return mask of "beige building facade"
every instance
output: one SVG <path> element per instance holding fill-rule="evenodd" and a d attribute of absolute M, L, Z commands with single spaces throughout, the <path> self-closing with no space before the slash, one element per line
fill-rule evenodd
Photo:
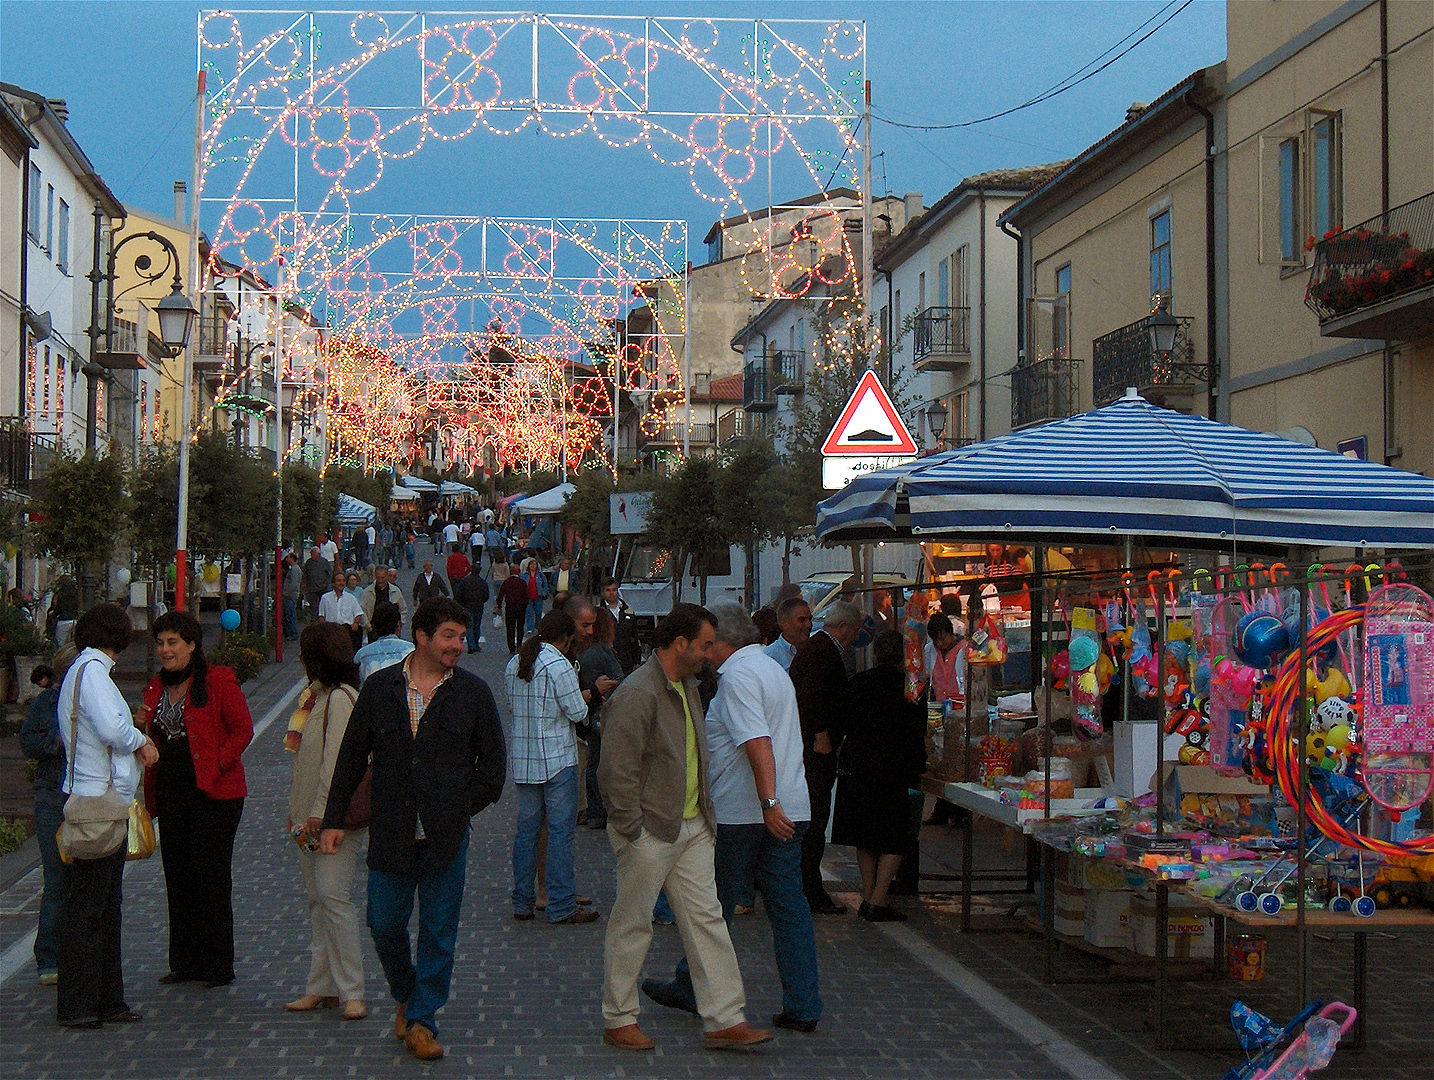
<path fill-rule="evenodd" d="M 1434 2 L 1248 0 L 1227 5 L 1228 59 L 1193 74 L 1152 103 L 1131 105 L 1125 122 L 1003 216 L 1002 225 L 1019 235 L 1024 324 L 1012 391 L 1017 412 L 1024 389 L 1032 399 L 1024 422 L 1036 423 L 1106 404 L 1132 385 L 1156 403 L 1415 471 L 1434 470 Z M 1157 352 L 1152 332 L 1162 310 L 1178 324 L 1174 349 Z"/>

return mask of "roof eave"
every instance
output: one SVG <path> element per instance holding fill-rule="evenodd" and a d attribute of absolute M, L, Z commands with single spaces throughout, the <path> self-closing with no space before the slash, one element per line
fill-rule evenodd
<path fill-rule="evenodd" d="M 70 168 L 111 219 L 122 220 L 127 216 L 124 206 L 97 172 L 67 126 L 54 111 L 48 100 L 39 94 L 10 83 L 0 82 L 0 92 L 24 99 L 41 108 L 40 119 L 50 130 L 56 145 L 69 160 Z"/>

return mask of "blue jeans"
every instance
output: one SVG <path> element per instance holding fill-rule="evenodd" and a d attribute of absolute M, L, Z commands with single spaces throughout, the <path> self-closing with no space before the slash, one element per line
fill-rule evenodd
<path fill-rule="evenodd" d="M 39 974 L 54 973 L 58 968 L 58 921 L 64 894 L 63 864 L 59 854 L 56 834 L 63 822 L 63 808 L 66 797 L 62 792 L 37 791 L 34 800 L 34 825 L 43 868 L 43 891 L 38 917 L 38 924 L 33 953 Z"/>
<path fill-rule="evenodd" d="M 512 901 L 515 913 L 528 914 L 534 910 L 536 902 L 537 843 L 544 820 L 549 826 L 545 872 L 549 898 L 547 913 L 550 922 L 559 922 L 577 911 L 573 852 L 578 798 L 577 770 L 575 765 L 565 768 L 543 784 L 515 784 L 518 795 L 517 827 L 513 845 L 513 878 Z"/>
<path fill-rule="evenodd" d="M 283 633 L 287 640 L 296 640 L 299 634 L 297 611 L 297 598 L 287 596 L 282 598 Z"/>
<path fill-rule="evenodd" d="M 775 839 L 763 824 L 718 825 L 714 859 L 716 884 L 725 919 L 730 930 L 735 906 L 744 890 L 750 891 L 753 881 L 763 894 L 771 928 L 776 962 L 783 988 L 782 1011 L 792 1019 L 819 1020 L 822 1014 L 813 926 L 801 879 L 801 842 L 808 823 L 798 822 L 794 836 L 786 842 Z M 685 955 L 678 965 L 672 987 L 696 1008 L 696 1001 Z"/>
<path fill-rule="evenodd" d="M 470 651 L 478 649 L 480 645 L 480 639 L 482 635 L 483 608 L 478 610 L 469 610 L 470 621 L 467 631 L 467 646 Z"/>
<path fill-rule="evenodd" d="M 601 736 L 595 733 L 587 739 L 588 757 L 586 773 L 584 778 L 588 800 L 587 819 L 589 827 L 605 826 L 607 818 L 607 811 L 601 796 L 598 773 L 601 757 Z"/>
<path fill-rule="evenodd" d="M 454 961 L 455 945 L 465 881 L 469 835 L 466 831 L 457 854 L 448 866 L 416 874 L 408 874 L 369 870 L 367 920 L 392 998 L 406 1006 L 406 1019 L 411 1023 L 420 1023 L 437 1035 L 436 1013 L 448 1000 Z M 419 916 L 416 968 L 408 928 L 417 893 Z"/>
<path fill-rule="evenodd" d="M 535 632 L 543 613 L 543 601 L 541 597 L 535 600 L 529 600 L 525 612 L 525 636 Z"/>

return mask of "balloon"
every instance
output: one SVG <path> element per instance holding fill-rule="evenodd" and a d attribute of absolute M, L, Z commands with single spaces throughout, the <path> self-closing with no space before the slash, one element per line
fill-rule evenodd
<path fill-rule="evenodd" d="M 230 632 L 237 630 L 241 620 L 239 610 L 232 608 L 228 608 L 223 611 L 220 618 L 220 622 L 223 629 Z"/>
<path fill-rule="evenodd" d="M 117 584 L 121 587 L 127 586 L 130 582 L 132 577 L 131 571 L 126 567 L 121 567 L 116 570 L 115 577 Z"/>
<path fill-rule="evenodd" d="M 205 565 L 202 572 L 203 579 L 206 583 L 211 584 L 218 582 L 221 574 L 220 566 L 212 562 Z"/>
<path fill-rule="evenodd" d="M 1261 612 L 1253 612 L 1240 619 L 1235 636 L 1235 651 L 1240 660 L 1251 667 L 1262 669 L 1271 666 L 1278 655 L 1289 649 L 1290 635 L 1286 625 L 1273 615 Z"/>

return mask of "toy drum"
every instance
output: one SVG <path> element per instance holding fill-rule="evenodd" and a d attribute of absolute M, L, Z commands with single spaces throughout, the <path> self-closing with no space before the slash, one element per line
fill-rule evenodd
<path fill-rule="evenodd" d="M 1259 935 L 1235 935 L 1229 938 L 1227 946 L 1228 976 L 1232 979 L 1242 981 L 1260 981 L 1263 977 L 1266 946 L 1266 939 Z"/>

